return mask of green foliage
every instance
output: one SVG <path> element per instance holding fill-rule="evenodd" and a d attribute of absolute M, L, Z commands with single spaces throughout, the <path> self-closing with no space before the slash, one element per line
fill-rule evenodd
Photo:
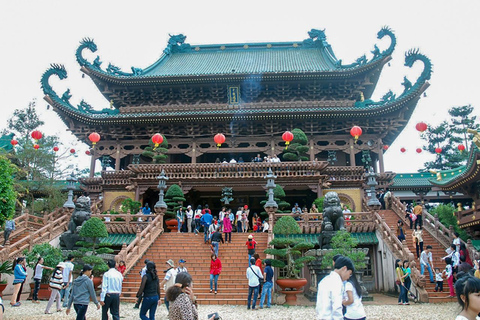
<path fill-rule="evenodd" d="M 99 237 L 108 237 L 107 229 L 103 221 L 96 217 L 94 217 L 87 220 L 82 227 L 79 234 L 81 237 L 90 238 L 92 241 L 79 241 L 75 244 L 82 246 L 82 247 L 74 253 L 74 256 L 80 256 L 81 262 L 93 265 L 93 273 L 96 277 L 108 270 L 108 266 L 102 258 L 97 256 L 97 254 L 112 253 L 115 251 L 107 246 L 111 245 L 106 243 L 98 245 L 97 243 Z M 97 244 L 100 248 L 96 250 Z"/>
<path fill-rule="evenodd" d="M 16 194 L 14 190 L 13 183 L 13 175 L 15 171 L 14 168 L 9 160 L 2 156 L 0 156 L 0 224 L 2 227 L 7 219 L 13 218 L 15 212 Z"/>
<path fill-rule="evenodd" d="M 95 255 L 95 247 L 98 237 L 108 237 L 108 232 L 106 227 L 103 221 L 96 217 L 92 217 L 83 224 L 79 234 L 80 237 L 91 238 L 93 243 L 92 250 L 92 254 Z"/>
<path fill-rule="evenodd" d="M 2 275 L 13 275 L 13 263 L 9 260 L 7 260 L 0 264 L 0 280 Z"/>
<path fill-rule="evenodd" d="M 346 231 L 338 231 L 332 239 L 331 245 L 333 250 L 332 250 L 325 254 L 322 260 L 322 268 L 328 268 L 332 267 L 333 263 L 333 257 L 338 254 L 348 257 L 353 261 L 356 270 L 360 270 L 366 268 L 365 260 L 366 256 L 364 252 L 356 250 L 355 249 L 358 244 L 358 241 L 352 237 L 350 233 Z"/>
<path fill-rule="evenodd" d="M 34 269 L 38 259 L 41 256 L 44 260 L 44 265 L 50 267 L 55 268 L 58 263 L 63 261 L 64 259 L 62 252 L 60 249 L 54 247 L 48 243 L 41 244 L 37 244 L 33 246 L 31 251 L 25 250 L 24 251 L 27 263 L 30 268 Z M 42 276 L 41 283 L 48 283 L 50 278 L 53 271 L 48 269 L 44 269 Z"/>
<path fill-rule="evenodd" d="M 135 201 L 129 198 L 126 198 L 122 203 L 122 211 L 126 214 L 129 210 L 131 214 L 135 214 L 139 211 L 141 207 L 141 203 L 137 201 Z"/>
<path fill-rule="evenodd" d="M 176 184 L 172 184 L 167 190 L 165 194 L 164 200 L 168 207 L 167 209 L 166 216 L 169 218 L 175 218 L 176 216 L 176 212 L 182 204 L 182 202 L 186 201 L 182 189 Z"/>
<path fill-rule="evenodd" d="M 307 136 L 305 134 L 301 129 L 296 128 L 292 130 L 294 137 L 290 144 L 283 155 L 283 159 L 287 161 L 308 161 L 309 159 L 307 152 L 309 151 L 308 140 Z"/>
<path fill-rule="evenodd" d="M 302 268 L 303 268 L 305 263 L 315 260 L 315 257 L 308 256 L 304 258 L 303 253 L 308 250 L 313 248 L 314 244 L 297 239 L 288 237 L 291 234 L 301 234 L 302 232 L 296 221 L 291 216 L 283 216 L 274 224 L 273 233 L 277 235 L 285 235 L 286 237 L 276 237 L 268 244 L 274 247 L 263 251 L 267 254 L 270 254 L 283 259 L 272 259 L 272 266 L 286 269 L 287 278 L 298 278 Z"/>
<path fill-rule="evenodd" d="M 283 216 L 277 221 L 276 222 L 273 229 L 273 233 L 276 234 L 284 235 L 297 234 L 301 234 L 302 232 L 297 222 L 293 217 L 289 216 Z"/>
<path fill-rule="evenodd" d="M 448 228 L 451 226 L 453 226 L 454 231 L 458 232 L 462 240 L 466 241 L 471 237 L 466 233 L 464 229 L 459 228 L 457 219 L 455 215 L 455 207 L 451 204 L 442 204 L 430 210 L 431 215 L 438 215 L 439 220 L 444 226 Z"/>
<path fill-rule="evenodd" d="M 163 134 L 163 141 L 155 150 L 154 145 L 150 138 L 149 142 L 149 146 L 145 148 L 142 154 L 145 157 L 152 159 L 153 164 L 154 163 L 160 164 L 166 162 L 167 157 L 166 153 L 168 152 L 168 143 L 167 139 Z"/>
<path fill-rule="evenodd" d="M 315 204 L 320 214 L 321 213 L 323 212 L 324 202 L 324 197 L 319 198 L 315 199 L 313 203 Z"/>
<path fill-rule="evenodd" d="M 466 106 L 456 107 L 449 109 L 450 118 L 450 122 L 445 121 L 437 126 L 429 125 L 427 131 L 421 134 L 421 138 L 427 142 L 423 149 L 436 156 L 436 160 L 424 163 L 425 171 L 432 169 L 437 170 L 445 170 L 457 168 L 465 163 L 468 155 L 468 149 L 472 140 L 472 135 L 465 132 L 468 128 L 476 130 L 480 130 L 480 126 L 477 121 L 476 116 L 471 116 L 474 109 L 471 105 Z M 460 153 L 457 148 L 460 143 L 464 144 L 467 152 Z M 441 148 L 442 152 L 438 155 L 435 151 L 435 148 Z"/>

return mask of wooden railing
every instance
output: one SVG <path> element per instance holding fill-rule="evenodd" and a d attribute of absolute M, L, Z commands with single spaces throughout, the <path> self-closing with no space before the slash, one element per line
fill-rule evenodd
<path fill-rule="evenodd" d="M 106 226 L 109 233 L 120 234 L 135 234 L 144 229 L 157 217 L 153 214 L 146 215 L 142 214 L 141 215 L 135 214 L 136 215 L 128 214 L 104 214 L 96 213 L 91 215 L 91 217 L 97 217 L 104 221 Z M 142 221 L 137 221 L 140 217 Z"/>
<path fill-rule="evenodd" d="M 323 221 L 321 213 L 294 214 L 292 213 L 275 213 L 275 220 L 277 220 L 281 217 L 286 216 L 291 216 L 294 218 L 299 219 L 297 221 L 304 234 L 316 234 L 321 233 L 321 226 Z M 352 213 L 344 214 L 344 217 L 351 216 L 349 220 L 345 220 L 345 228 L 350 232 L 373 232 L 375 229 L 375 223 L 371 212 L 354 212 Z"/>
<path fill-rule="evenodd" d="M 22 224 L 23 232 L 28 232 L 28 234 L 20 240 L 12 244 L 8 243 L 0 252 L 0 261 L 11 260 L 17 257 L 22 256 L 25 249 L 31 250 L 34 245 L 49 241 L 59 236 L 68 229 L 68 224 L 70 220 L 71 214 L 70 210 L 62 208 L 57 208 L 55 211 L 42 217 L 32 216 L 27 213 L 21 216 L 28 215 L 25 217 L 26 225 L 33 222 L 29 220 L 41 221 L 43 226 L 37 230 L 30 227 L 24 227 L 25 223 Z"/>
<path fill-rule="evenodd" d="M 153 243 L 164 231 L 163 226 L 163 220 L 165 212 L 165 209 L 161 209 L 161 211 L 157 213 L 153 221 L 149 222 L 146 228 L 142 231 L 137 233 L 136 238 L 127 246 L 125 243 L 122 248 L 122 249 L 116 257 L 117 261 L 122 261 L 122 260 L 126 262 L 126 269 L 125 274 L 129 272 L 139 259 Z M 139 229 L 136 230 L 140 231 Z"/>

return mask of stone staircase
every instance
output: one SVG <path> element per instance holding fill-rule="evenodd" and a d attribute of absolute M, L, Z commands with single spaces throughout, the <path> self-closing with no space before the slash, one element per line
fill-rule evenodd
<path fill-rule="evenodd" d="M 232 243 L 220 244 L 219 257 L 222 263 L 222 270 L 218 282 L 218 294 L 210 293 L 209 281 L 210 255 L 210 246 L 203 243 L 203 233 L 196 236 L 191 233 L 162 233 L 155 241 L 141 258 L 137 262 L 124 279 L 122 291 L 122 301 L 136 302 L 135 296 L 141 281 L 139 273 L 144 266 L 144 260 L 148 259 L 156 263 L 159 278 L 163 279 L 163 272 L 166 268 L 165 262 L 169 259 L 174 260 L 177 266 L 178 260 L 183 259 L 187 261 L 186 266 L 193 279 L 193 289 L 199 304 L 246 305 L 248 292 L 248 282 L 246 278 L 246 270 L 248 266 L 248 256 L 245 244 L 249 233 L 232 233 Z M 261 259 L 265 258 L 264 250 L 267 246 L 267 233 L 253 233 L 258 244 L 256 252 L 260 254 Z M 162 288 L 161 294 L 163 299 L 165 293 Z"/>
<path fill-rule="evenodd" d="M 404 217 L 400 217 L 393 210 L 380 210 L 379 214 L 385 217 L 385 221 L 392 230 L 396 232 L 397 226 L 397 220 L 403 220 L 405 228 L 404 230 L 407 244 L 409 249 L 415 256 L 415 260 L 417 264 L 417 268 L 420 270 L 420 262 L 416 255 L 416 248 L 412 238 L 412 230 L 409 229 L 410 223 Z M 441 270 L 445 270 L 445 263 L 440 259 L 446 255 L 444 245 L 436 239 L 424 228 L 423 230 L 424 246 L 424 250 L 428 244 L 433 247 L 432 251 L 433 265 Z M 430 283 L 427 269 L 424 273 L 426 280 L 426 290 L 428 294 L 429 303 L 448 302 L 455 302 L 457 298 L 448 298 L 449 292 L 447 280 L 444 279 L 444 292 L 434 292 L 435 283 Z"/>

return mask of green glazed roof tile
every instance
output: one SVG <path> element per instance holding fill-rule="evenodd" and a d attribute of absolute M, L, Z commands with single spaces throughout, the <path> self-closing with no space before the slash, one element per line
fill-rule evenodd
<path fill-rule="evenodd" d="M 373 232 L 367 232 L 365 233 L 351 233 L 352 237 L 358 240 L 358 244 L 361 245 L 367 245 L 378 244 L 378 240 L 375 233 Z M 293 235 L 289 235 L 290 238 L 294 238 L 303 239 L 304 241 L 312 243 L 316 245 L 318 244 L 318 238 L 320 234 L 295 234 Z M 275 235 L 275 237 L 281 238 L 286 237 L 283 235 Z"/>
<path fill-rule="evenodd" d="M 104 238 L 100 238 L 100 244 L 107 243 L 108 243 L 113 246 L 121 246 L 125 243 L 127 245 L 128 245 L 135 239 L 136 235 L 137 234 L 109 234 L 109 236 Z"/>
<path fill-rule="evenodd" d="M 394 177 L 393 182 L 392 188 L 399 187 L 431 187 L 430 179 L 436 178 L 435 174 L 428 172 L 423 172 L 421 173 L 399 173 Z"/>

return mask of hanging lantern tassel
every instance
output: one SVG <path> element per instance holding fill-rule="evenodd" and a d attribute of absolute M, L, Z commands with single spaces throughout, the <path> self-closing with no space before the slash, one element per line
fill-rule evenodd
<path fill-rule="evenodd" d="M 214 136 L 214 142 L 215 142 L 217 146 L 217 151 L 225 141 L 226 139 L 224 135 L 220 133 L 219 133 Z"/>

